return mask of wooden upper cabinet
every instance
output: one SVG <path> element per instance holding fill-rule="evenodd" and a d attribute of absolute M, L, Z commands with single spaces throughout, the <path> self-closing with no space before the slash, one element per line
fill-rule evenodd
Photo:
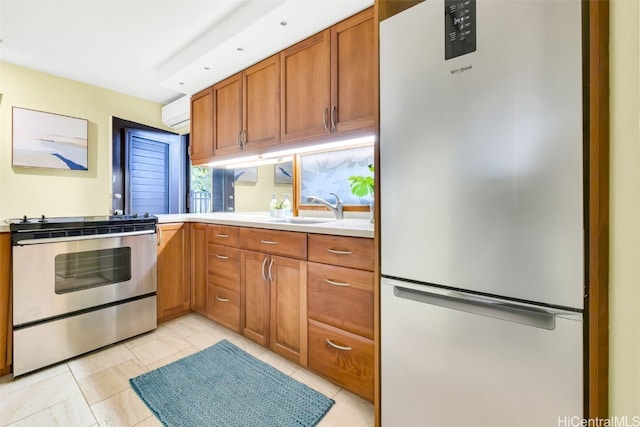
<path fill-rule="evenodd" d="M 329 133 L 330 109 L 331 70 L 330 52 L 331 48 L 330 37 L 331 31 L 325 30 L 281 52 L 281 138 L 283 142 L 325 135 Z"/>
<path fill-rule="evenodd" d="M 275 55 L 243 71 L 243 132 L 240 137 L 243 149 L 248 150 L 278 143 L 280 139 L 280 55 Z"/>
<path fill-rule="evenodd" d="M 374 40 L 374 30 L 373 9 L 370 8 L 331 27 L 331 55 L 332 59 L 331 100 L 330 122 L 332 133 L 364 128 L 374 129 L 375 104 L 374 95 L 376 80 L 375 65 L 376 58 Z"/>
<path fill-rule="evenodd" d="M 242 73 L 238 73 L 218 83 L 213 86 L 213 94 L 214 104 L 213 117 L 214 135 L 213 140 L 214 146 L 213 153 L 215 156 L 235 153 L 241 151 L 242 123 L 243 114 L 242 107 Z"/>
<path fill-rule="evenodd" d="M 331 133 L 367 129 L 373 133 L 375 112 L 376 60 L 374 29 L 373 8 L 369 8 L 295 45 L 281 53 L 281 101 L 282 141 L 288 141 L 325 136 Z"/>
<path fill-rule="evenodd" d="M 213 154 L 213 89 L 210 87 L 192 96 L 191 101 L 191 108 L 190 151 L 191 160 L 194 165 L 206 163 L 209 161 Z"/>

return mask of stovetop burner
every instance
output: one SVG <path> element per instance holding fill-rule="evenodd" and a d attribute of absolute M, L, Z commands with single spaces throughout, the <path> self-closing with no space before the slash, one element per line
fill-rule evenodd
<path fill-rule="evenodd" d="M 145 213 L 140 215 L 136 213 L 128 215 L 81 216 L 79 217 L 47 217 L 43 215 L 37 218 L 30 218 L 25 215 L 21 218 L 12 218 L 4 221 L 10 225 L 10 231 L 33 230 L 56 229 L 62 228 L 66 229 L 91 228 L 105 226 L 131 224 L 138 224 L 143 223 L 154 224 L 158 221 L 156 216 Z"/>

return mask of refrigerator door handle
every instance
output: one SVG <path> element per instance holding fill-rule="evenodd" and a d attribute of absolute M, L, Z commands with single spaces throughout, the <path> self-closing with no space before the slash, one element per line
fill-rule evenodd
<path fill-rule="evenodd" d="M 574 320 L 581 321 L 582 317 L 581 313 L 537 306 L 494 298 L 480 296 L 447 290 L 415 289 L 411 287 L 400 286 L 394 282 L 394 296 L 423 303 L 475 314 L 549 330 L 555 330 L 557 316 Z"/>

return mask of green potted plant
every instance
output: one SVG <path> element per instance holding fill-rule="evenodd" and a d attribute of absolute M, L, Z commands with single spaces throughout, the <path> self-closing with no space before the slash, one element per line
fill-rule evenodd
<path fill-rule="evenodd" d="M 370 218 L 372 223 L 374 220 L 374 203 L 375 181 L 373 176 L 352 175 L 348 179 L 350 182 L 351 193 L 358 197 L 362 197 L 371 196 L 370 205 Z M 374 173 L 375 169 L 373 165 L 369 163 L 368 168 L 370 172 Z"/>
<path fill-rule="evenodd" d="M 274 215 L 273 216 L 277 218 L 281 218 L 285 217 L 285 206 L 284 201 L 281 200 L 276 202 L 273 206 L 273 211 Z"/>

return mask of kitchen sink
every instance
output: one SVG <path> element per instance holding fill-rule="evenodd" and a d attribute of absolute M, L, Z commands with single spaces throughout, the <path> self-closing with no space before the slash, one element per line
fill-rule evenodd
<path fill-rule="evenodd" d="M 292 217 L 288 218 L 271 218 L 266 221 L 271 222 L 289 224 L 298 224 L 307 225 L 334 222 L 337 220 L 333 219 L 311 218 L 301 217 Z"/>

